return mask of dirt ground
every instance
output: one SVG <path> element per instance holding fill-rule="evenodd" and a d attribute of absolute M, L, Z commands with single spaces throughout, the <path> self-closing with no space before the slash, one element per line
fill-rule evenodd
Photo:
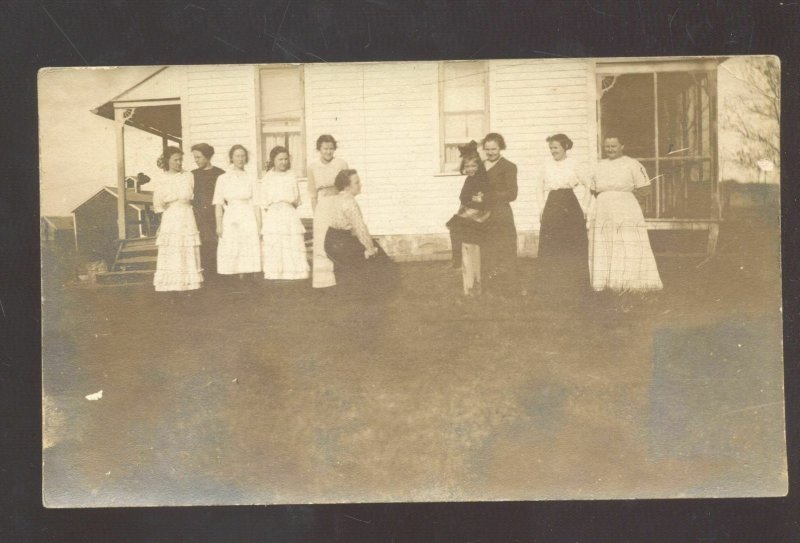
<path fill-rule="evenodd" d="M 445 262 L 400 264 L 404 284 L 399 297 L 389 303 L 368 305 L 311 289 L 309 282 L 224 281 L 207 286 L 189 296 L 156 293 L 149 285 L 86 288 L 69 282 L 56 261 L 44 251 L 44 498 L 47 506 L 69 506 L 575 499 L 654 497 L 782 495 L 786 490 L 778 237 L 745 226 L 724 230 L 719 257 L 697 268 L 698 260 L 669 258 L 658 261 L 666 290 L 643 298 L 599 294 L 578 297 L 556 292 L 547 300 L 536 291 L 534 260 L 519 260 L 529 297 L 465 299 L 459 296 L 460 275 Z M 102 399 L 90 402 L 84 396 L 103 390 Z"/>

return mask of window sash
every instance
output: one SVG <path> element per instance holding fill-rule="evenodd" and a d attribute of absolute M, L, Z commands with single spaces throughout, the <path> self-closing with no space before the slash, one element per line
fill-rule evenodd
<path fill-rule="evenodd" d="M 287 147 L 290 153 L 292 169 L 299 178 L 304 178 L 306 174 L 304 111 L 305 98 L 302 68 L 297 65 L 287 67 L 264 67 L 259 70 L 259 143 L 261 169 L 267 166 L 271 149 L 277 145 Z"/>
<path fill-rule="evenodd" d="M 460 154 L 457 147 L 472 140 L 479 141 L 488 130 L 488 80 L 487 63 L 483 61 L 470 61 L 468 62 L 444 62 L 440 64 L 440 171 L 445 172 L 457 172 L 460 165 Z"/>

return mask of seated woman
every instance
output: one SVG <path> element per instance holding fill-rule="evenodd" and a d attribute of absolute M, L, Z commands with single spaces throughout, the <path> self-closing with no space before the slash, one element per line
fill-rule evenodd
<path fill-rule="evenodd" d="M 393 263 L 379 245 L 373 240 L 365 223 L 359 206 L 355 198 L 361 191 L 361 182 L 356 170 L 346 169 L 339 172 L 335 179 L 335 187 L 339 192 L 332 199 L 329 216 L 330 220 L 325 240 L 325 251 L 334 265 L 335 281 L 342 290 L 352 294 L 363 295 L 371 299 L 382 298 L 394 293 L 398 284 L 397 272 Z"/>

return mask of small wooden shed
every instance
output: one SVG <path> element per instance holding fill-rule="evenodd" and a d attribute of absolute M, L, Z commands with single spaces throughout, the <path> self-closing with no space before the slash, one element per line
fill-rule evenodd
<path fill-rule="evenodd" d="M 104 187 L 72 211 L 74 227 L 76 248 L 82 260 L 105 260 L 110 267 L 118 249 L 117 210 L 119 192 L 116 187 Z M 152 205 L 152 193 L 129 190 L 125 191 L 125 212 L 126 238 L 134 238 L 147 237 L 154 234 L 156 226 L 153 222 Z"/>

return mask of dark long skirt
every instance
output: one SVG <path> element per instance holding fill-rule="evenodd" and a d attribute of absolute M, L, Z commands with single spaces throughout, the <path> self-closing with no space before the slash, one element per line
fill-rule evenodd
<path fill-rule="evenodd" d="M 216 221 L 213 206 L 209 210 L 199 210 L 195 209 L 195 217 L 201 241 L 200 250 L 201 265 L 206 281 L 215 279 L 217 275 L 217 251 L 218 239 L 216 231 Z"/>
<path fill-rule="evenodd" d="M 365 249 L 356 237 L 348 230 L 329 228 L 326 235 L 325 244 L 325 250 L 329 258 L 334 264 L 334 272 L 338 290 L 356 297 L 374 300 L 385 300 L 394 296 L 399 286 L 399 274 L 395 264 L 378 244 L 373 242 L 378 252 L 367 260 L 364 255 Z"/>
<path fill-rule="evenodd" d="M 549 193 L 542 215 L 537 264 L 537 284 L 538 290 L 558 295 L 581 294 L 589 287 L 588 253 L 588 239 L 583 211 L 572 189 L 558 189 Z"/>
<path fill-rule="evenodd" d="M 515 294 L 520 289 L 517 268 L 517 233 L 512 209 L 509 204 L 504 204 L 491 209 L 491 215 L 487 222 L 487 230 L 485 238 L 481 246 L 481 266 L 485 284 L 489 290 L 501 293 Z"/>

